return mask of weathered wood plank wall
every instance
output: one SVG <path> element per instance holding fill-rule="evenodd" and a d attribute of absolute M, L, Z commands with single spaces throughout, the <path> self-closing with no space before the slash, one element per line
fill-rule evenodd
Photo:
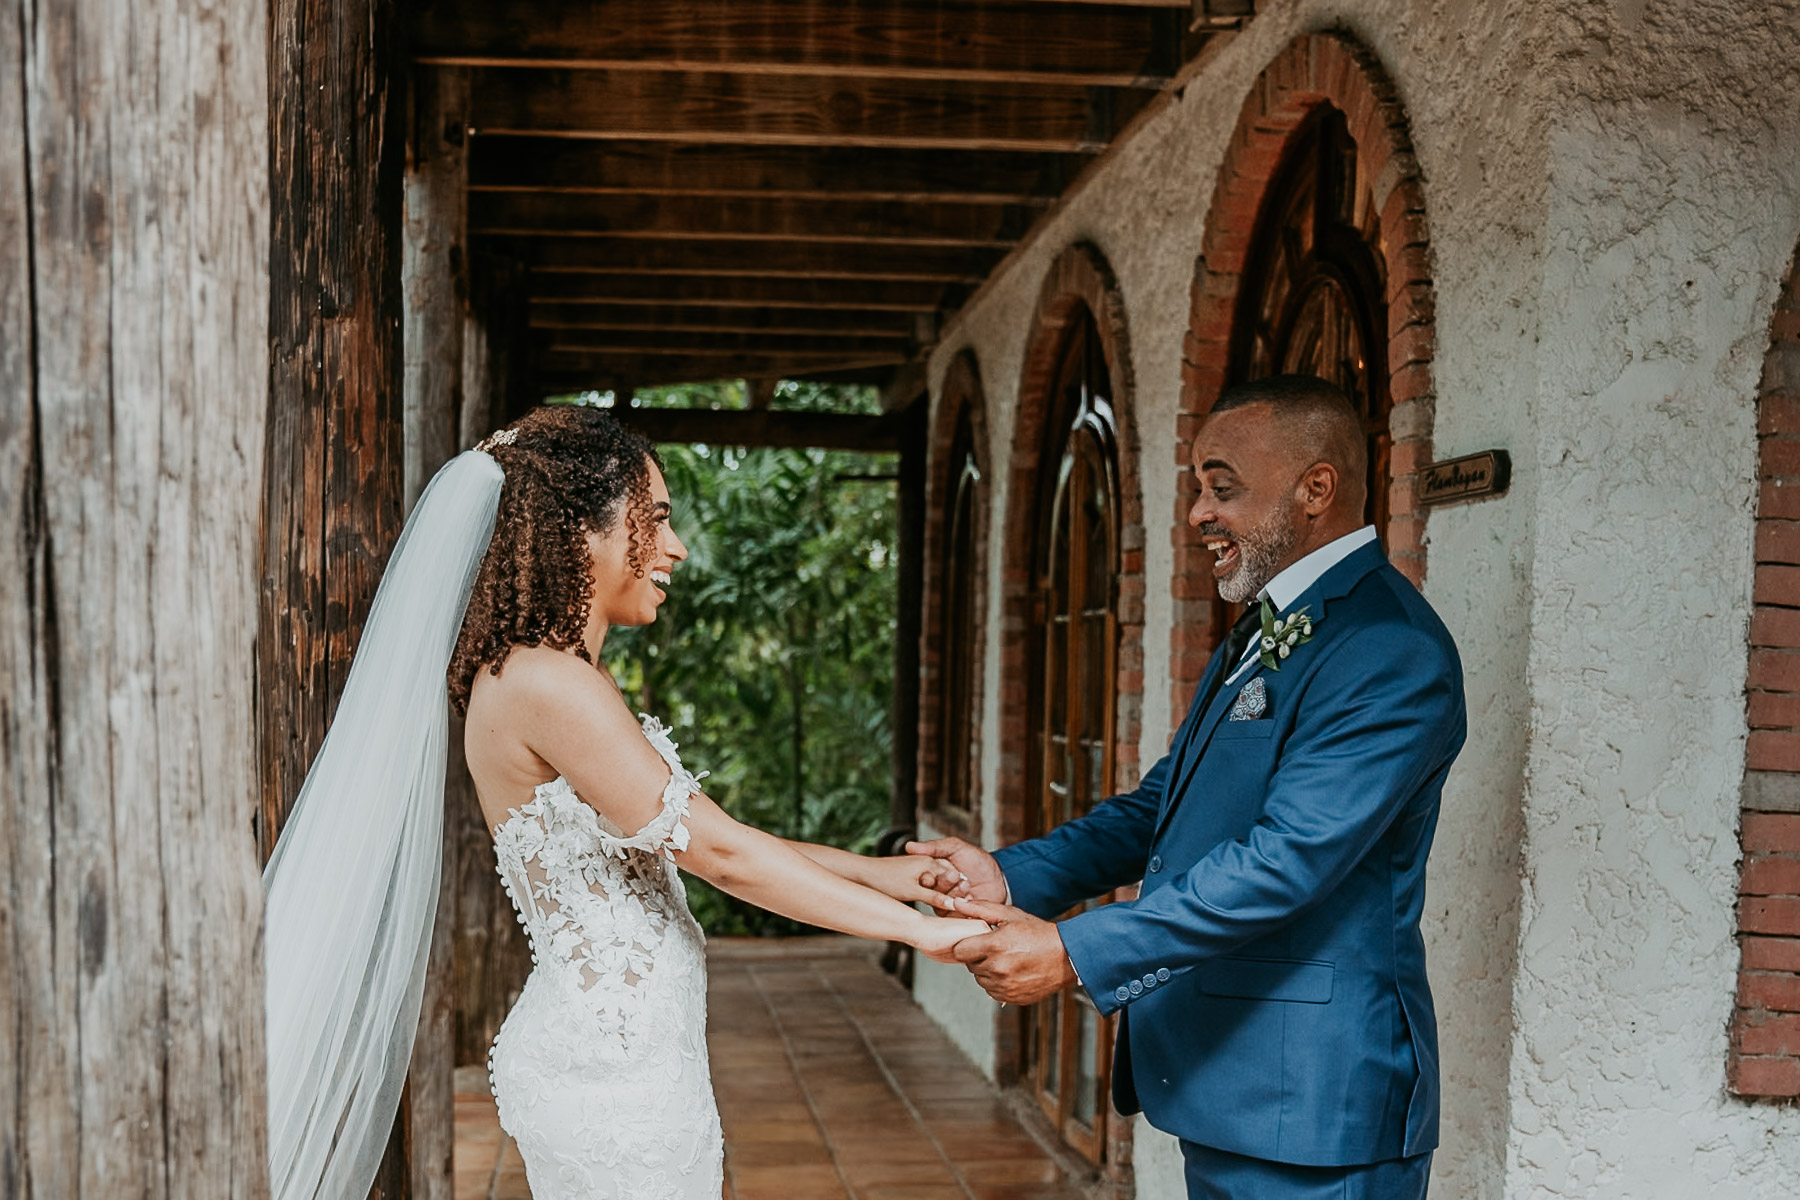
<path fill-rule="evenodd" d="M 0 608 L 0 1093 L 0 1196 L 66 1199 L 259 1197 L 267 1194 L 258 860 L 253 828 L 257 776 L 253 700 L 256 536 L 268 367 L 266 274 L 268 213 L 263 5 L 245 0 L 8 2 L 0 12 Z"/>

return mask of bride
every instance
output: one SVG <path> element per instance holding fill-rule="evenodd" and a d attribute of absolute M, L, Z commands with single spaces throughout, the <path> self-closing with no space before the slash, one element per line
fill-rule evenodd
<path fill-rule="evenodd" d="M 722 1186 L 722 1143 L 706 1058 L 703 936 L 688 910 L 679 872 L 689 872 L 748 902 L 829 929 L 909 944 L 939 959 L 984 923 L 922 914 L 905 901 L 949 907 L 931 877 L 938 865 L 909 855 L 880 860 L 777 838 L 735 821 L 709 800 L 654 716 L 637 721 L 598 658 L 610 627 L 651 623 L 685 551 L 671 524 L 672 504 L 653 449 L 602 409 L 541 407 L 442 469 L 410 518 L 377 594 L 339 710 L 266 872 L 271 1154 L 276 1198 L 366 1195 L 385 1145 L 411 1050 L 438 881 L 447 700 L 466 713 L 465 751 L 507 890 L 530 937 L 535 967 L 491 1050 L 490 1067 L 502 1125 L 517 1140 L 537 1200 L 717 1200 Z"/>

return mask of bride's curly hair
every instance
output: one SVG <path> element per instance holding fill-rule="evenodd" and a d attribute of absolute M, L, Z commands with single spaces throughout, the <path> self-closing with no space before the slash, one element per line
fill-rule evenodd
<path fill-rule="evenodd" d="M 478 571 L 447 677 L 450 698 L 458 715 L 466 712 L 474 677 L 483 667 L 498 676 L 512 647 L 549 645 L 589 659 L 583 640 L 594 577 L 585 536 L 590 531 L 605 535 L 622 516 L 629 524 L 628 564 L 641 579 L 651 549 L 647 543 L 653 523 L 649 464 L 661 462 L 649 441 L 624 427 L 610 412 L 589 406 L 557 405 L 536 408 L 482 444 L 501 466 L 505 476 L 492 537 Z"/>

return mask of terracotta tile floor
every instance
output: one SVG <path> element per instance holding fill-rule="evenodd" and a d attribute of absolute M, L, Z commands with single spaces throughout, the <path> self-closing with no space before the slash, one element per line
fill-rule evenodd
<path fill-rule="evenodd" d="M 727 1200 L 1081 1200 L 1083 1194 L 1014 1118 L 1006 1103 L 875 961 L 870 946 L 852 939 L 812 938 L 787 941 L 716 939 L 710 949 L 710 1044 L 714 1080 L 726 1137 Z M 458 1071 L 456 1167 L 456 1200 L 529 1200 L 517 1151 L 499 1129 L 481 1068 Z"/>

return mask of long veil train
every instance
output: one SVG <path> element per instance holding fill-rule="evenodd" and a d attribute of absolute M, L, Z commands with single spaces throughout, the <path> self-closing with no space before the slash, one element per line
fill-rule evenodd
<path fill-rule="evenodd" d="M 380 583 L 337 712 L 264 873 L 265 896 L 270 1168 L 274 1200 L 363 1197 L 373 1183 L 400 1097 L 414 1041 L 439 886 L 448 710 L 446 677 L 474 579 L 491 536 L 505 474 L 489 454 L 465 451 L 438 471 L 409 518 Z"/>

